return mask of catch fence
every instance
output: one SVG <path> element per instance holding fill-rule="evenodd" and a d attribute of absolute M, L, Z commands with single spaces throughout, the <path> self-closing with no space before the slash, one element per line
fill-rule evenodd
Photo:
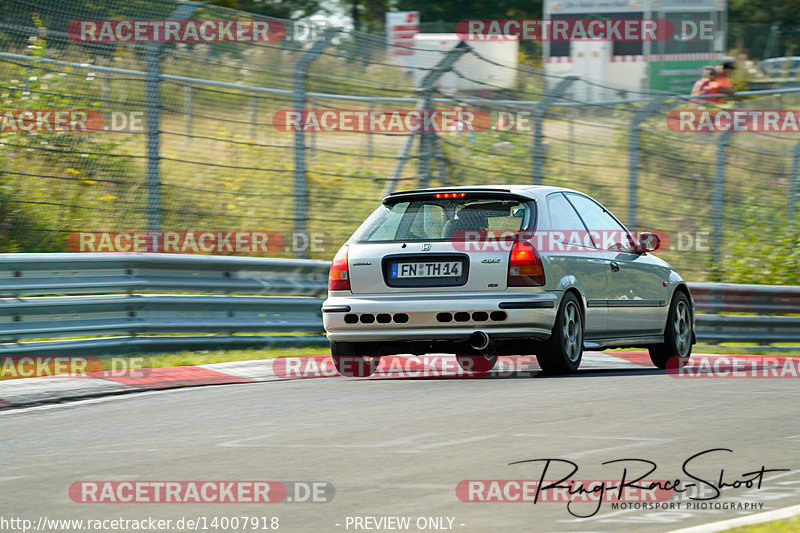
<path fill-rule="evenodd" d="M 548 75 L 523 53 L 517 61 L 502 62 L 481 54 L 467 43 L 424 67 L 407 67 L 383 36 L 285 21 L 286 35 L 275 42 L 143 43 L 86 42 L 69 37 L 73 21 L 110 19 L 273 20 L 200 2 L 152 1 L 64 2 L 48 0 L 7 0 L 0 9 L 0 100 L 3 109 L 81 109 L 101 112 L 109 129 L 88 133 L 38 133 L 21 131 L 0 133 L 0 243 L 7 252 L 66 252 L 70 233 L 131 230 L 202 231 L 267 230 L 283 234 L 286 245 L 277 256 L 329 259 L 386 192 L 427 186 L 493 184 L 545 184 L 571 187 L 593 195 L 635 230 L 661 230 L 672 237 L 663 255 L 689 279 L 734 281 L 763 272 L 766 283 L 792 283 L 798 266 L 762 263 L 776 246 L 796 243 L 800 137 L 795 133 L 705 133 L 674 131 L 667 127 L 667 115 L 675 109 L 724 108 L 735 104 L 691 103 L 684 94 L 624 90 L 612 84 Z M 275 123 L 281 112 L 296 110 L 376 111 L 451 110 L 458 106 L 489 117 L 488 130 L 471 132 L 456 127 L 435 132 L 379 131 L 360 132 L 282 131 Z M 738 93 L 737 109 L 800 109 L 800 87 Z M 406 52 L 433 53 L 421 45 Z M 468 90 L 448 90 L 455 80 Z"/>

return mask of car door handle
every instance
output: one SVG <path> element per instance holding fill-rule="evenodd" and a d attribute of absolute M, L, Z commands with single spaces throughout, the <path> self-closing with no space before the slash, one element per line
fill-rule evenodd
<path fill-rule="evenodd" d="M 613 262 L 613 260 L 610 264 L 610 267 L 613 272 L 618 272 L 619 270 L 619 265 L 617 262 Z"/>

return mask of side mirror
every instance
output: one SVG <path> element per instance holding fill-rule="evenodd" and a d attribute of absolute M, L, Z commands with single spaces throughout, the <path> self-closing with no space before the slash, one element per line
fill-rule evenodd
<path fill-rule="evenodd" d="M 638 247 L 637 251 L 641 253 L 652 252 L 656 251 L 660 248 L 661 242 L 660 237 L 654 233 L 642 232 L 639 236 Z"/>

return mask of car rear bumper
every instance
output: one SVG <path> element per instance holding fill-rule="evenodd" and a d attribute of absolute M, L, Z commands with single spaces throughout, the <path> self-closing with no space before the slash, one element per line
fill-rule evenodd
<path fill-rule="evenodd" d="M 336 342 L 427 341 L 464 341 L 475 331 L 484 331 L 494 340 L 533 338 L 542 340 L 550 337 L 561 292 L 544 292 L 539 293 L 494 293 L 486 295 L 443 293 L 432 295 L 371 295 L 367 296 L 333 295 L 322 304 L 323 322 L 329 340 Z"/>

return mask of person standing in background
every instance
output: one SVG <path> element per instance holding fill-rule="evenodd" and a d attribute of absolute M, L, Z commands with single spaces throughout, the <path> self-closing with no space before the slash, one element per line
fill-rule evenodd
<path fill-rule="evenodd" d="M 715 78 L 709 85 L 710 92 L 714 94 L 722 94 L 731 97 L 735 96 L 735 91 L 732 83 L 730 79 L 730 75 L 736 67 L 732 62 L 724 62 L 718 70 Z M 710 101 L 719 104 L 725 103 L 726 98 L 714 98 Z"/>
<path fill-rule="evenodd" d="M 710 84 L 715 80 L 716 74 L 716 69 L 712 66 L 707 66 L 703 68 L 703 73 L 701 78 L 695 82 L 690 93 L 692 95 L 699 95 L 712 94 L 710 91 Z M 705 104 L 707 99 L 691 99 L 693 103 L 702 105 Z"/>

